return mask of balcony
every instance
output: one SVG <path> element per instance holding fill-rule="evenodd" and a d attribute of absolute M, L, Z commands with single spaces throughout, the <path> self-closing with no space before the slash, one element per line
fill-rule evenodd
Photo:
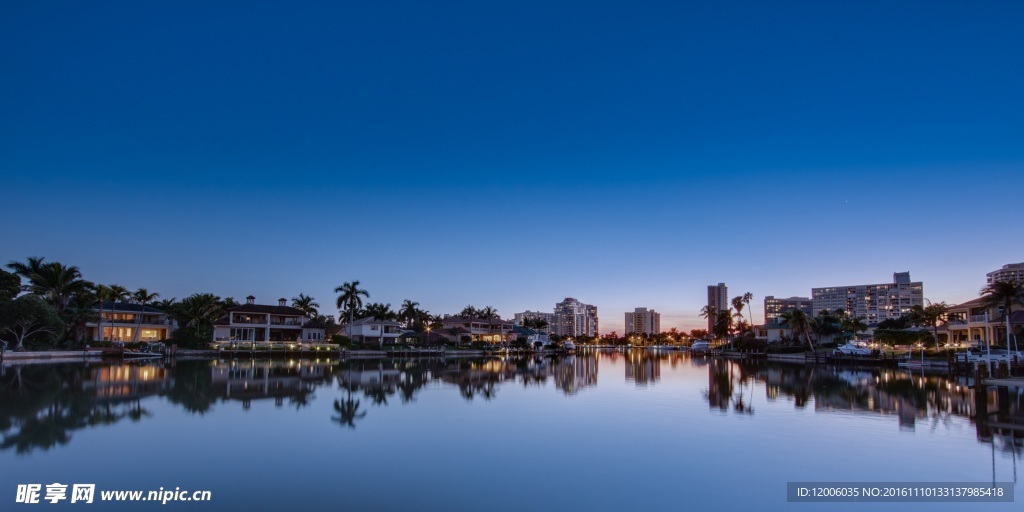
<path fill-rule="evenodd" d="M 981 314 L 983 315 L 971 315 L 970 318 L 970 322 L 973 323 L 982 323 L 987 321 L 987 315 Z"/>

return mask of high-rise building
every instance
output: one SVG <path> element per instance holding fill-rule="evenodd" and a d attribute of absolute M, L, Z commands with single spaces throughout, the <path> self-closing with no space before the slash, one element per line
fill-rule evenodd
<path fill-rule="evenodd" d="M 660 325 L 660 314 L 652 309 L 642 308 L 635 308 L 634 312 L 625 312 L 625 334 L 638 333 L 653 335 L 661 332 Z"/>
<path fill-rule="evenodd" d="M 773 296 L 766 296 L 764 299 L 764 316 L 766 325 L 775 324 L 779 323 L 779 318 L 784 313 L 795 309 L 800 310 L 809 316 L 813 314 L 813 308 L 812 299 L 804 297 L 777 298 Z"/>
<path fill-rule="evenodd" d="M 597 336 L 599 331 L 597 310 L 595 306 L 584 304 L 576 299 L 569 297 L 554 306 L 554 321 L 551 329 L 552 333 L 561 336 Z"/>
<path fill-rule="evenodd" d="M 729 309 L 729 300 L 727 288 L 724 282 L 716 285 L 708 285 L 708 306 L 713 307 L 716 314 Z M 716 316 L 709 316 L 708 321 L 708 333 L 714 332 L 714 328 L 717 320 Z"/>
<path fill-rule="evenodd" d="M 514 318 L 514 323 L 517 325 L 522 326 L 526 320 L 535 320 L 540 319 L 546 321 L 548 327 L 540 330 L 546 331 L 552 328 L 555 323 L 555 314 L 551 313 L 539 312 L 527 310 L 527 311 L 519 313 L 515 313 Z"/>
<path fill-rule="evenodd" d="M 986 283 L 990 284 L 996 281 L 1024 282 L 1024 262 L 1020 263 L 1010 264 L 1005 265 L 1000 269 L 986 274 Z"/>
<path fill-rule="evenodd" d="M 907 313 L 916 305 L 924 305 L 923 282 L 911 282 L 909 272 L 894 273 L 892 283 L 812 288 L 812 307 L 814 316 L 824 310 L 834 311 L 841 308 L 854 317 L 863 317 L 868 325 L 874 325 L 885 320 L 898 318 Z"/>

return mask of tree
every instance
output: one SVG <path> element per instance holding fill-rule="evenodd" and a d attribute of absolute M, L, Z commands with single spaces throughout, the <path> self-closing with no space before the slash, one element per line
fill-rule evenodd
<path fill-rule="evenodd" d="M 950 306 L 944 302 L 934 303 L 928 302 L 927 306 L 915 305 L 911 311 L 911 317 L 915 325 L 931 327 L 936 348 L 938 348 L 938 339 L 937 334 L 938 326 L 946 321 Z"/>
<path fill-rule="evenodd" d="M 815 351 L 810 335 L 814 327 L 815 321 L 800 309 L 794 309 L 783 313 L 780 317 L 780 324 L 789 326 L 793 332 L 796 339 L 799 340 L 800 336 L 804 336 L 812 352 Z"/>
<path fill-rule="evenodd" d="M 37 296 L 29 295 L 0 303 L 0 340 L 10 344 L 14 350 L 22 350 L 26 341 L 36 341 L 52 343 L 58 334 L 63 331 L 64 325 L 55 308 Z"/>
<path fill-rule="evenodd" d="M 384 322 L 388 320 L 392 320 L 397 316 L 391 308 L 390 303 L 386 304 L 378 303 L 373 303 L 366 306 L 366 314 L 379 322 L 380 323 L 379 342 L 380 348 L 383 348 L 384 334 Z"/>
<path fill-rule="evenodd" d="M 422 312 L 418 309 L 419 303 L 408 299 L 405 299 L 399 311 L 398 316 L 406 322 L 406 327 L 409 327 L 420 319 Z"/>
<path fill-rule="evenodd" d="M 480 316 L 480 311 L 473 306 L 468 304 L 459 314 L 459 316 L 470 318 L 476 318 Z"/>
<path fill-rule="evenodd" d="M 864 317 L 852 317 L 847 315 L 843 315 L 841 324 L 844 331 L 848 331 L 851 332 L 852 339 L 856 340 L 858 332 L 866 331 L 868 328 Z"/>
<path fill-rule="evenodd" d="M 725 339 L 729 338 L 733 327 L 733 317 L 731 312 L 729 309 L 722 311 L 718 314 L 714 328 L 714 333 L 717 339 Z"/>
<path fill-rule="evenodd" d="M 692 339 L 704 339 L 708 337 L 709 333 L 706 329 L 693 329 L 688 333 Z"/>
<path fill-rule="evenodd" d="M 212 340 L 213 324 L 226 312 L 218 296 L 208 293 L 197 293 L 185 298 L 175 305 L 169 313 L 179 322 L 179 334 L 186 344 L 198 345 Z"/>
<path fill-rule="evenodd" d="M 12 300 L 18 296 L 21 291 L 21 278 L 19 275 L 0 270 L 0 301 Z"/>
<path fill-rule="evenodd" d="M 743 301 L 746 305 L 751 319 L 750 324 L 753 325 L 753 314 L 750 305 L 753 299 L 753 294 L 750 292 L 746 292 L 742 297 Z"/>
<path fill-rule="evenodd" d="M 481 318 L 490 320 L 499 318 L 497 309 L 490 306 L 486 306 L 486 307 L 478 311 L 478 316 Z"/>
<path fill-rule="evenodd" d="M 12 261 L 7 264 L 7 268 L 13 271 L 13 273 L 25 279 L 29 279 L 33 275 L 39 273 L 44 264 L 45 258 L 32 256 L 33 257 L 28 257 L 25 263 Z"/>
<path fill-rule="evenodd" d="M 353 281 L 344 283 L 344 284 L 335 288 L 334 292 L 339 294 L 336 303 L 337 309 L 341 312 L 347 311 L 349 318 L 348 324 L 349 328 L 349 337 L 352 338 L 353 334 L 352 328 L 353 318 L 356 310 L 362 307 L 362 297 L 370 298 L 368 291 L 359 288 L 360 283 L 357 279 Z"/>
<path fill-rule="evenodd" d="M 90 293 L 76 294 L 69 302 L 63 314 L 63 319 L 72 338 L 76 341 L 80 342 L 85 338 L 87 323 L 98 321 L 99 317 L 95 308 L 96 300 L 96 296 Z"/>
<path fill-rule="evenodd" d="M 27 287 L 29 292 L 47 300 L 58 312 L 62 312 L 73 294 L 87 292 L 91 285 L 87 281 L 83 280 L 78 267 L 65 265 L 55 262 L 42 265 L 33 272 L 27 276 L 29 283 Z"/>
<path fill-rule="evenodd" d="M 734 316 L 739 319 L 739 324 L 740 330 L 742 330 L 743 324 L 743 316 L 742 311 L 746 304 L 745 304 L 743 296 L 737 296 L 732 299 L 731 303 L 736 312 Z"/>
<path fill-rule="evenodd" d="M 301 293 L 296 297 L 292 297 L 292 307 L 303 311 L 306 317 L 311 319 L 317 317 L 318 313 L 318 308 L 321 306 L 312 298 Z"/>
<path fill-rule="evenodd" d="M 984 299 L 985 304 L 989 307 L 1002 307 L 1006 323 L 1007 337 L 1007 349 L 1010 349 L 1010 342 L 1013 331 L 1013 327 L 1011 311 L 1014 304 L 1024 304 L 1024 281 L 1000 281 L 998 280 L 991 283 L 981 290 L 981 294 Z"/>
<path fill-rule="evenodd" d="M 159 297 L 159 293 L 151 293 L 145 288 L 138 288 L 131 296 L 133 301 L 141 306 L 141 310 L 136 316 L 137 321 L 133 339 L 133 341 L 138 342 L 140 336 L 139 332 L 141 328 L 142 318 L 146 311 L 146 305 Z"/>

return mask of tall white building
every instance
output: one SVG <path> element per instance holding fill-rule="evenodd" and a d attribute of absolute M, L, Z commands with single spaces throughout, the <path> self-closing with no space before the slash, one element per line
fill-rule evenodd
<path fill-rule="evenodd" d="M 555 305 L 554 312 L 554 321 L 552 325 L 551 332 L 560 336 L 587 336 L 596 337 L 599 331 L 597 310 L 595 306 L 584 304 L 576 299 L 570 297 Z"/>
<path fill-rule="evenodd" d="M 986 283 L 991 284 L 996 281 L 1024 282 L 1024 263 L 1006 264 L 1000 269 L 986 274 Z"/>
<path fill-rule="evenodd" d="M 893 273 L 893 283 L 825 287 L 812 289 L 812 303 L 814 316 L 824 310 L 834 311 L 842 308 L 854 317 L 864 317 L 867 324 L 874 325 L 885 320 L 898 318 L 907 313 L 916 305 L 924 305 L 923 282 L 911 282 L 909 272 Z"/>
<path fill-rule="evenodd" d="M 708 306 L 712 307 L 717 314 L 729 309 L 729 300 L 727 288 L 724 282 L 716 285 L 708 285 Z M 708 333 L 714 332 L 714 328 L 717 321 L 717 316 L 709 316 L 708 321 Z"/>
<path fill-rule="evenodd" d="M 807 315 L 813 315 L 812 298 L 803 297 L 777 298 L 773 296 L 766 296 L 764 299 L 764 316 L 766 325 L 777 324 L 782 314 L 795 309 L 803 311 Z"/>
<path fill-rule="evenodd" d="M 625 312 L 625 334 L 636 333 L 654 335 L 661 332 L 660 325 L 660 314 L 652 309 L 642 308 L 635 308 L 634 312 Z"/>
<path fill-rule="evenodd" d="M 541 319 L 547 322 L 548 325 L 548 329 L 541 329 L 545 331 L 552 328 L 555 323 L 555 314 L 548 312 L 549 313 L 526 310 L 528 311 L 514 314 L 514 321 L 515 325 L 522 326 L 526 320 L 534 320 Z"/>

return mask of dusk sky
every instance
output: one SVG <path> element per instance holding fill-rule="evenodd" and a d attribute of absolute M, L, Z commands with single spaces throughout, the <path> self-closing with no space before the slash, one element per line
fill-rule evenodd
<path fill-rule="evenodd" d="M 454 313 L 466 305 L 495 306 L 504 317 L 526 309 L 547 311 L 569 295 L 598 307 L 604 333 L 623 330 L 623 312 L 642 305 L 662 312 L 662 327 L 698 328 L 708 283 L 726 282 L 731 295 L 753 292 L 755 321 L 761 321 L 763 296 L 809 295 L 812 286 L 889 282 L 897 270 L 924 282 L 925 298 L 953 303 L 977 297 L 987 271 L 1024 259 L 1021 188 L 1024 183 L 1024 3 L 1018 2 L 566 2 L 80 2 L 8 1 L 0 4 L 0 168 L 2 179 L 0 263 L 36 255 L 79 266 L 87 280 L 155 290 L 165 299 L 206 291 L 265 303 L 306 292 L 333 314 L 334 286 L 358 278 L 374 300 L 398 306 L 407 297 L 434 313 Z"/>

